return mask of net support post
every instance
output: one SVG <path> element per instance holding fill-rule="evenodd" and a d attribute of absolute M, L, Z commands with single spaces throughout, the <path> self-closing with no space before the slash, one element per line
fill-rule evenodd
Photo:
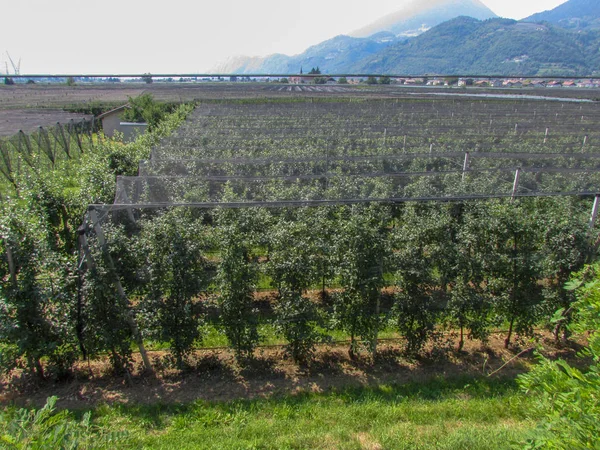
<path fill-rule="evenodd" d="M 598 210 L 600 206 L 600 194 L 596 194 L 593 206 L 589 223 L 589 228 L 592 229 L 594 228 L 597 218 L 598 214 Z"/>
<path fill-rule="evenodd" d="M 462 180 L 463 183 L 465 180 L 467 170 L 468 172 L 469 166 L 469 152 L 466 152 L 465 155 L 463 167 Z"/>
<path fill-rule="evenodd" d="M 513 186 L 511 197 L 511 201 L 514 201 L 519 185 L 519 183 L 521 168 L 517 168 L 515 172 L 515 176 Z"/>

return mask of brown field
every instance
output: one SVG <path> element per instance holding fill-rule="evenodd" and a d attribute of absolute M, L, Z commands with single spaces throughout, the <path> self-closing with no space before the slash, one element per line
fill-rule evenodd
<path fill-rule="evenodd" d="M 319 97 L 341 97 L 400 98 L 405 97 L 414 98 L 416 93 L 431 99 L 437 98 L 429 95 L 448 93 L 454 95 L 462 93 L 477 94 L 486 93 L 520 95 L 536 95 L 552 97 L 600 99 L 600 91 L 593 89 L 533 89 L 529 88 L 519 89 L 512 88 L 488 90 L 480 88 L 461 89 L 457 88 L 420 88 L 390 85 L 386 86 L 308 85 L 286 85 L 275 83 L 176 83 L 156 83 L 150 84 L 128 83 L 102 84 L 83 84 L 72 86 L 53 84 L 16 85 L 10 86 L 0 85 L 0 136 L 10 136 L 21 130 L 32 131 L 41 126 L 51 126 L 58 122 L 65 123 L 72 119 L 82 119 L 83 114 L 65 115 L 64 110 L 80 109 L 94 105 L 110 108 L 127 102 L 128 97 L 135 97 L 146 92 L 151 93 L 157 100 L 171 102 L 182 102 L 236 98 L 242 99 L 261 98 Z"/>

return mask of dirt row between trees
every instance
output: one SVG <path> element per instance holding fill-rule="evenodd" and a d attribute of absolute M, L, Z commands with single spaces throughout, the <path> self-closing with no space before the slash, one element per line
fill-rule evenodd
<path fill-rule="evenodd" d="M 486 347 L 475 341 L 467 341 L 463 352 L 458 353 L 448 347 L 446 353 L 429 347 L 426 356 L 414 359 L 407 358 L 403 355 L 401 342 L 385 341 L 380 344 L 377 359 L 373 361 L 363 356 L 353 360 L 349 359 L 347 345 L 337 344 L 320 346 L 311 364 L 301 368 L 287 358 L 282 347 L 262 347 L 256 350 L 254 359 L 242 367 L 228 350 L 197 350 L 191 360 L 191 366 L 188 371 L 181 373 L 164 367 L 162 363 L 167 353 L 163 351 L 149 352 L 158 374 L 155 379 L 144 376 L 139 371 L 142 365 L 138 354 L 135 359 L 135 368 L 130 377 L 113 376 L 110 372 L 110 365 L 106 359 L 77 363 L 72 379 L 60 381 L 32 382 L 16 372 L 11 379 L 3 379 L 0 385 L 0 404 L 15 404 L 21 406 L 42 406 L 48 396 L 59 396 L 58 406 L 71 409 L 90 408 L 104 403 L 145 404 L 165 404 L 186 403 L 197 400 L 218 401 L 261 398 L 277 395 L 307 392 L 323 392 L 351 387 L 421 382 L 433 378 L 480 377 L 487 376 L 512 378 L 528 370 L 535 361 L 534 348 L 539 345 L 546 355 L 572 360 L 580 345 L 555 346 L 548 333 L 538 335 L 536 341 L 522 341 L 510 350 L 503 349 L 504 337 L 500 334 L 492 335 Z"/>

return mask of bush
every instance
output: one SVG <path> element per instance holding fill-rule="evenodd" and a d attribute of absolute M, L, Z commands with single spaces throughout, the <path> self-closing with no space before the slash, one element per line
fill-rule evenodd
<path fill-rule="evenodd" d="M 600 404 L 599 400 L 600 382 L 600 265 L 596 265 L 578 274 L 581 279 L 571 283 L 567 286 L 570 290 L 577 286 L 578 301 L 573 305 L 577 315 L 572 330 L 581 333 L 589 333 L 588 346 L 580 355 L 592 361 L 587 369 L 581 370 L 573 367 L 563 360 L 553 361 L 542 357 L 540 363 L 529 373 L 521 376 L 519 382 L 524 392 L 535 396 L 537 410 L 545 417 L 535 436 L 527 444 L 529 448 L 586 449 L 598 448 L 598 436 L 600 436 Z"/>
<path fill-rule="evenodd" d="M 286 350 L 296 362 L 305 363 L 312 357 L 316 343 L 322 340 L 322 335 L 318 332 L 319 319 L 316 306 L 307 298 L 302 295 L 317 278 L 317 272 L 313 256 L 317 251 L 312 231 L 306 223 L 293 220 L 289 221 L 283 218 L 273 228 L 270 234 L 270 246 L 269 261 L 267 265 L 268 272 L 278 289 L 280 298 L 275 308 L 277 330 L 282 333 L 288 342 Z"/>
<path fill-rule="evenodd" d="M 187 211 L 169 211 L 168 213 L 147 223 L 142 232 L 141 248 L 145 255 L 145 265 L 148 272 L 147 281 L 147 292 L 142 304 L 146 310 L 153 334 L 161 341 L 169 342 L 171 355 L 178 369 L 183 369 L 195 343 L 200 339 L 199 329 L 200 318 L 194 307 L 194 300 L 206 287 L 208 283 L 205 270 L 206 262 L 203 256 L 202 226 L 199 221 L 186 215 Z"/>
<path fill-rule="evenodd" d="M 123 433 L 108 432 L 103 429 L 95 427 L 91 424 L 91 412 L 85 413 L 81 421 L 75 420 L 67 410 L 57 412 L 55 406 L 58 397 L 50 397 L 43 408 L 39 410 L 29 410 L 24 408 L 14 411 L 0 413 L 0 444 L 1 448 L 26 449 L 77 449 L 81 448 L 92 449 L 114 448 L 117 444 L 122 445 L 125 437 Z"/>
<path fill-rule="evenodd" d="M 219 266 L 216 280 L 220 294 L 218 300 L 221 311 L 221 318 L 224 330 L 230 345 L 233 349 L 238 360 L 242 361 L 251 357 L 255 348 L 259 341 L 257 312 L 253 305 L 255 285 L 257 281 L 257 274 L 256 265 L 251 256 L 246 235 L 234 226 L 224 229 L 220 237 L 222 262 Z"/>

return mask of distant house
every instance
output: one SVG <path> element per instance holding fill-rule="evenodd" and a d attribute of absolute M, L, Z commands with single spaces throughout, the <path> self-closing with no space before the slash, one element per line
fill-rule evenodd
<path fill-rule="evenodd" d="M 560 87 L 562 86 L 562 82 L 554 80 L 550 80 L 552 81 L 547 82 L 546 86 L 549 87 Z"/>
<path fill-rule="evenodd" d="M 570 80 L 563 82 L 563 87 L 576 87 L 576 83 L 574 81 Z"/>
<path fill-rule="evenodd" d="M 515 79 L 504 80 L 503 85 L 505 87 L 521 87 L 523 86 L 523 82 L 521 80 Z"/>
<path fill-rule="evenodd" d="M 596 86 L 593 81 L 594 80 L 581 80 L 577 85 L 578 87 L 587 88 L 592 88 L 596 87 Z"/>
<path fill-rule="evenodd" d="M 404 84 L 407 85 L 423 85 L 425 81 L 423 78 L 412 78 L 410 79 L 406 79 Z"/>
<path fill-rule="evenodd" d="M 117 131 L 121 131 L 120 127 L 121 119 L 121 115 L 125 110 L 131 107 L 127 104 L 106 112 L 102 114 L 97 117 L 101 122 L 104 133 L 107 137 L 113 137 L 116 130 Z"/>
<path fill-rule="evenodd" d="M 289 77 L 289 83 L 292 84 L 310 84 L 312 83 L 314 79 L 313 77 L 305 76 L 295 76 L 293 77 Z"/>
<path fill-rule="evenodd" d="M 127 104 L 126 104 L 102 114 L 97 117 L 101 121 L 104 135 L 108 137 L 114 137 L 116 131 L 123 134 L 123 138 L 125 142 L 133 141 L 137 135 L 142 134 L 147 130 L 147 123 L 138 123 L 122 122 L 121 115 L 125 110 L 131 107 Z"/>

